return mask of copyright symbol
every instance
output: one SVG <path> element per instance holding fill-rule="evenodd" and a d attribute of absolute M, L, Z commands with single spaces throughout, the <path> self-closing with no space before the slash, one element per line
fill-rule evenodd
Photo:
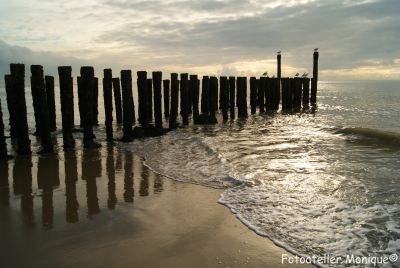
<path fill-rule="evenodd" d="M 394 262 L 392 263 L 397 262 L 398 258 L 398 255 L 396 254 L 391 254 L 389 257 L 390 262 Z"/>

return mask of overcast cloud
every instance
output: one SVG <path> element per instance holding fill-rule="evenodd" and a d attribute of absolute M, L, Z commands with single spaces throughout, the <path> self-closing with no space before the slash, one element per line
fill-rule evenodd
<path fill-rule="evenodd" d="M 236 74 L 259 75 L 266 70 L 272 74 L 276 71 L 276 51 L 283 50 L 283 75 L 290 75 L 304 71 L 310 72 L 313 48 L 320 47 L 320 57 L 321 79 L 400 79 L 400 5 L 398 0 L 300 0 L 270 1 L 252 0 L 198 1 L 152 0 L 148 1 L 122 0 L 79 0 L 61 1 L 39 0 L 16 0 L 0 2 L 0 75 L 8 71 L 9 62 L 18 62 L 43 64 L 49 73 L 54 73 L 57 65 L 73 65 L 76 72 L 81 64 L 93 64 L 99 74 L 104 67 L 112 67 L 116 72 L 123 68 L 155 70 L 183 72 L 195 72 L 201 74 Z"/>

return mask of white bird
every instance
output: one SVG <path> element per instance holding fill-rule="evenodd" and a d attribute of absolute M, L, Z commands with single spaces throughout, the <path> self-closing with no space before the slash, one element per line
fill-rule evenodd
<path fill-rule="evenodd" d="M 296 72 L 295 77 L 298 77 L 299 75 L 299 73 L 297 73 Z"/>
<path fill-rule="evenodd" d="M 316 48 L 315 47 L 314 52 L 317 52 L 318 50 L 318 48 Z"/>

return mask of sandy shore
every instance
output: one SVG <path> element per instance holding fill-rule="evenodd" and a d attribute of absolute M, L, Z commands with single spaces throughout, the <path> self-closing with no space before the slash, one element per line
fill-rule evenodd
<path fill-rule="evenodd" d="M 267 239 L 257 235 L 245 226 L 225 207 L 217 203 L 221 191 L 200 186 L 176 182 L 155 174 L 145 166 L 139 157 L 104 148 L 103 151 L 78 154 L 72 158 L 76 166 L 70 164 L 71 156 L 47 157 L 23 159 L 14 164 L 10 163 L 6 169 L 4 163 L 0 176 L 8 176 L 8 183 L 2 182 L 1 190 L 0 221 L 0 267 L 300 267 L 295 265 L 281 265 L 281 255 L 288 253 Z M 33 182 L 30 191 L 20 193 L 14 181 L 22 180 Z M 70 184 L 68 178 L 71 170 L 76 169 L 77 182 Z M 47 187 L 42 178 L 54 176 L 56 173 L 59 178 L 51 179 L 53 187 Z M 56 171 L 45 165 L 58 165 Z M 32 195 L 31 201 L 25 201 Z"/>

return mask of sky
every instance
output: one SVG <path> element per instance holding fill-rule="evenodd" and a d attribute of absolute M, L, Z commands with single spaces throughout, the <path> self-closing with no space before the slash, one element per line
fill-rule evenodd
<path fill-rule="evenodd" d="M 276 73 L 276 52 L 282 50 L 282 76 L 292 76 L 296 73 L 312 72 L 312 50 L 318 46 L 320 53 L 320 80 L 329 80 L 400 79 L 400 0 L 223 0 L 214 1 L 208 0 L 67 0 L 2 0 L 0 4 L 0 76 L 9 72 L 9 63 L 43 64 L 47 74 L 56 74 L 57 66 L 71 65 L 76 75 L 81 65 L 93 65 L 100 76 L 103 68 L 112 67 L 115 75 L 122 69 L 171 72 L 224 75 L 252 75 L 259 76 L 266 71 L 272 75 Z"/>

